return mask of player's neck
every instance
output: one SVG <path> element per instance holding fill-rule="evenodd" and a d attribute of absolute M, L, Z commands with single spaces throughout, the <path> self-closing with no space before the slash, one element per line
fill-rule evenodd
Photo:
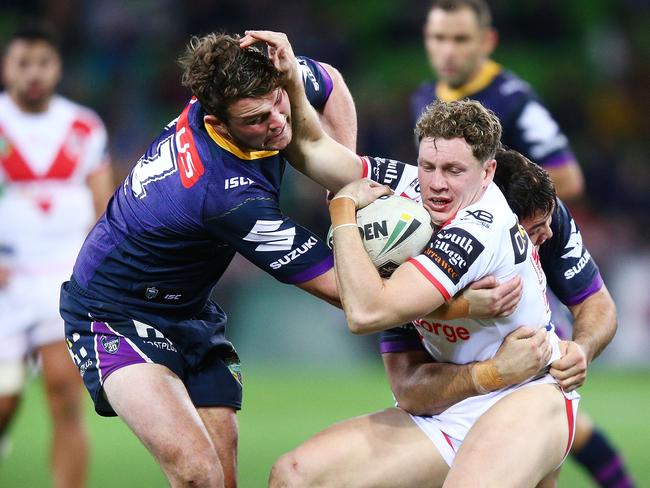
<path fill-rule="evenodd" d="M 25 100 L 19 96 L 12 92 L 8 91 L 8 95 L 11 100 L 22 113 L 33 115 L 38 115 L 43 113 L 47 111 L 50 105 L 53 95 L 41 100 L 34 102 L 30 102 Z"/>
<path fill-rule="evenodd" d="M 489 85 L 492 81 L 501 71 L 501 66 L 489 58 L 487 58 L 478 64 L 471 76 L 461 85 L 453 88 L 445 83 L 440 83 L 437 85 L 436 94 L 440 100 L 447 101 L 459 100 L 482 90 Z"/>

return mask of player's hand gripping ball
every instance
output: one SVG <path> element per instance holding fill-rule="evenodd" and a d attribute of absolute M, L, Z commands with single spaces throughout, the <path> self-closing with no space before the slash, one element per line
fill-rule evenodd
<path fill-rule="evenodd" d="M 430 241 L 433 230 L 430 215 L 422 205 L 407 198 L 395 195 L 381 197 L 365 207 L 357 211 L 356 220 L 364 246 L 376 268 L 383 277 L 389 276 L 397 267 L 408 259 L 419 254 Z M 331 227 L 327 237 L 328 246 L 332 247 L 333 237 Z"/>

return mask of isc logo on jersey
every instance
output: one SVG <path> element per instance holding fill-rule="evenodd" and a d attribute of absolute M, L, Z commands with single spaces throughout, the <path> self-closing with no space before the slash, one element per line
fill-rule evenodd
<path fill-rule="evenodd" d="M 428 212 L 419 204 L 401 196 L 392 195 L 379 198 L 357 212 L 356 218 L 364 246 L 376 268 L 382 276 L 389 276 L 397 267 L 408 259 L 420 253 L 429 241 L 433 230 Z M 327 241 L 331 244 L 331 228 Z"/>

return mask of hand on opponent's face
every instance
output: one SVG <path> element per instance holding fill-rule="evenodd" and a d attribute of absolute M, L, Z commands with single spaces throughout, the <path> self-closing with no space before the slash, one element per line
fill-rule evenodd
<path fill-rule="evenodd" d="M 277 32 L 269 31 L 247 30 L 244 36 L 240 40 L 240 47 L 244 49 L 249 47 L 259 42 L 267 43 L 268 49 L 268 54 L 274 65 L 282 75 L 284 82 L 295 80 L 300 81 L 300 76 L 296 59 L 286 34 Z"/>

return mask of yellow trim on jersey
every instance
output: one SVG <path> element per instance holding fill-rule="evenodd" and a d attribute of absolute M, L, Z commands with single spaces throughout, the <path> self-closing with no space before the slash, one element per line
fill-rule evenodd
<path fill-rule="evenodd" d="M 491 60 L 487 60 L 477 76 L 465 84 L 458 88 L 450 88 L 445 84 L 439 83 L 436 87 L 436 96 L 439 100 L 447 102 L 458 100 L 469 96 L 483 89 L 490 84 L 493 80 L 502 70 L 502 66 Z"/>
<path fill-rule="evenodd" d="M 231 153 L 237 157 L 244 160 L 255 160 L 277 155 L 280 152 L 276 150 L 268 151 L 247 151 L 243 150 L 238 146 L 236 144 L 220 135 L 211 125 L 203 122 L 208 134 L 215 143 L 225 150 Z"/>

